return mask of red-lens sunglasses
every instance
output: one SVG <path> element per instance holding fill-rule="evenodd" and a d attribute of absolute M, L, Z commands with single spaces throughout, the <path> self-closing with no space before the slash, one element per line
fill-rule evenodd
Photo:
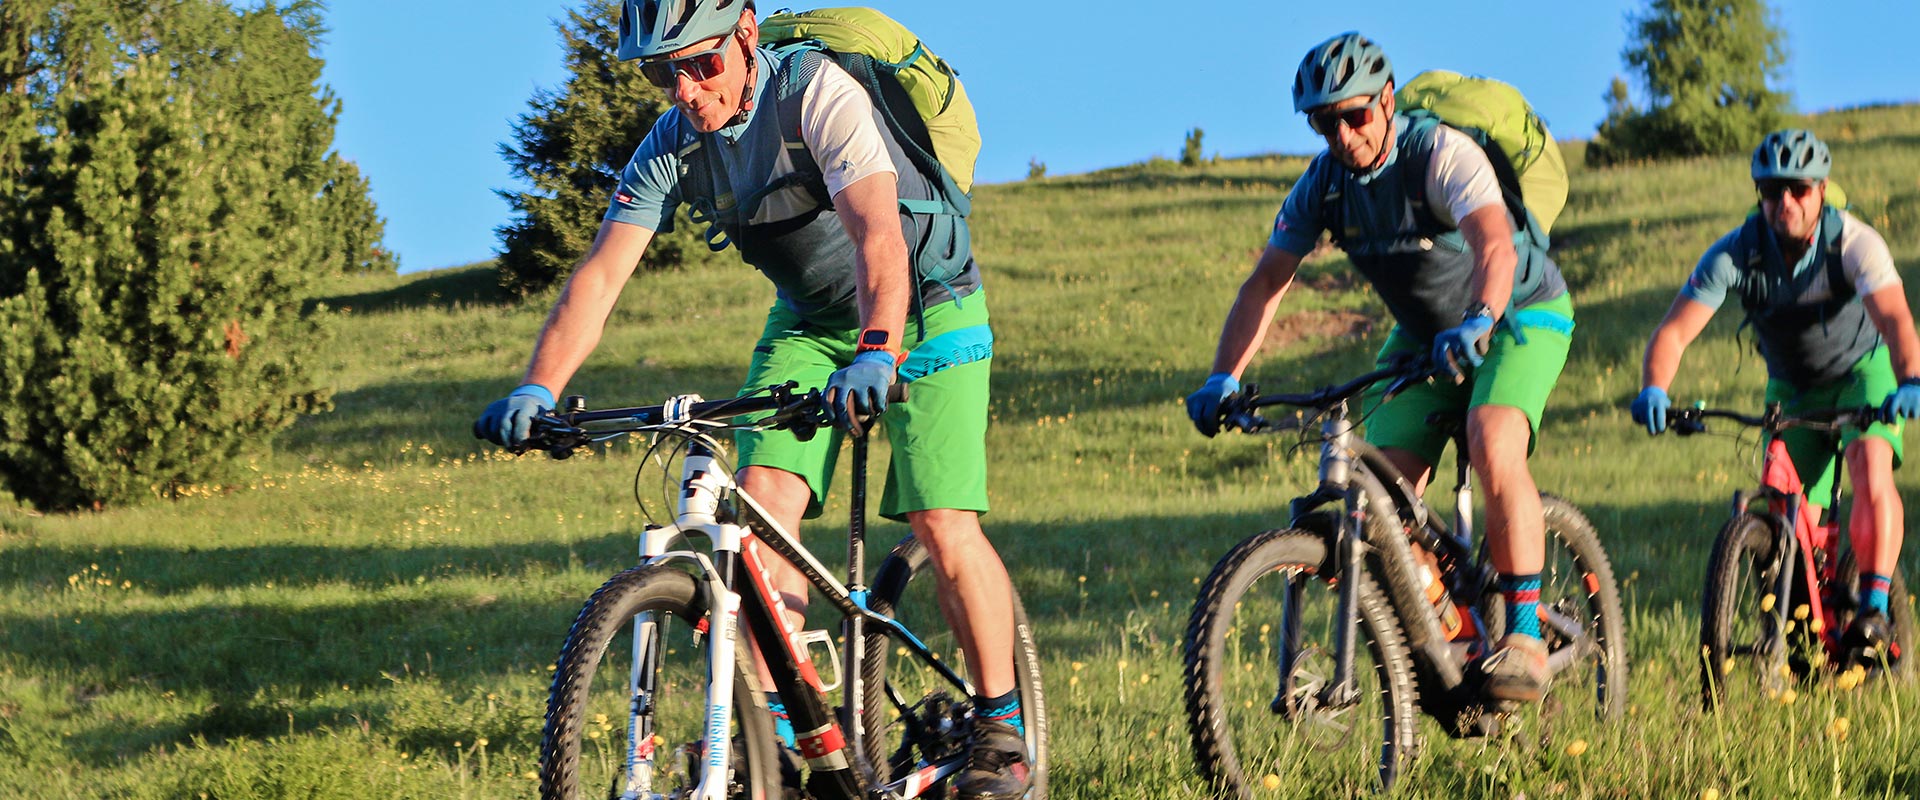
<path fill-rule="evenodd" d="M 675 58 L 644 62 L 639 66 L 643 77 L 658 88 L 673 90 L 677 84 L 677 76 L 683 74 L 695 82 L 710 80 L 725 71 L 725 53 L 733 43 L 735 32 L 729 32 L 715 48 Z"/>
<path fill-rule="evenodd" d="M 1323 136 L 1333 136 L 1339 124 L 1344 124 L 1351 129 L 1358 129 L 1372 122 L 1383 96 L 1376 94 L 1367 104 L 1360 106 L 1342 110 L 1329 109 L 1313 111 L 1307 114 L 1309 125 L 1315 132 Z"/>

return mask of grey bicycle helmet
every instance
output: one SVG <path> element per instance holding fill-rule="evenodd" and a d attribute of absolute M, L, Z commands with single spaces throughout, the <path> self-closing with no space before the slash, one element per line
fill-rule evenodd
<path fill-rule="evenodd" d="M 1831 156 L 1828 147 L 1810 131 L 1802 129 L 1786 129 L 1768 134 L 1753 153 L 1751 167 L 1752 180 L 1794 180 L 1817 181 L 1826 179 L 1831 169 Z"/>
<path fill-rule="evenodd" d="M 1292 91 L 1293 105 L 1296 113 L 1352 98 L 1377 94 L 1394 78 L 1390 62 L 1379 46 L 1357 32 L 1347 32 L 1326 40 L 1309 51 L 1298 67 Z"/>
<path fill-rule="evenodd" d="M 739 24 L 742 11 L 753 7 L 752 0 L 622 0 L 617 57 L 622 60 L 654 58 L 730 32 Z"/>

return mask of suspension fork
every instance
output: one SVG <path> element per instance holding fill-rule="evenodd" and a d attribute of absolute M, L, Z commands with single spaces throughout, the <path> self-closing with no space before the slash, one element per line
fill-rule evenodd
<path fill-rule="evenodd" d="M 1313 497 L 1322 499 L 1339 497 L 1344 513 L 1335 532 L 1333 557 L 1340 576 L 1336 615 L 1334 676 L 1315 701 L 1324 706 L 1343 707 L 1353 703 L 1358 693 L 1353 676 L 1359 617 L 1358 588 L 1364 567 L 1366 495 L 1352 479 L 1351 423 L 1346 416 L 1346 406 L 1342 402 L 1322 425 L 1321 481 Z M 1303 584 L 1298 580 L 1289 581 L 1282 621 L 1283 640 L 1277 666 L 1279 674 L 1277 703 L 1290 693 L 1292 677 L 1300 654 L 1299 642 L 1301 625 Z"/>
<path fill-rule="evenodd" d="M 1809 577 L 1810 595 L 1817 593 L 1817 585 L 1811 581 L 1811 557 L 1804 556 L 1799 531 L 1806 513 L 1804 496 L 1796 492 L 1784 498 L 1784 519 L 1777 540 L 1779 544 L 1775 559 L 1778 566 L 1774 583 L 1773 634 L 1767 661 L 1771 673 L 1784 663 L 1788 655 L 1787 628 L 1790 618 L 1794 584 L 1797 575 L 1806 571 Z M 1777 674 L 1770 674 L 1769 679 L 1778 679 Z M 1807 563 L 1802 567 L 1803 556 Z"/>

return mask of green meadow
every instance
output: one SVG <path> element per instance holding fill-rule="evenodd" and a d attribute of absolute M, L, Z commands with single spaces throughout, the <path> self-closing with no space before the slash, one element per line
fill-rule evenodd
<path fill-rule="evenodd" d="M 125 510 L 42 516 L 0 505 L 0 796 L 28 798 L 509 798 L 530 796 L 550 665 L 581 602 L 608 576 L 632 563 L 643 515 L 632 499 L 639 449 L 625 444 L 563 462 L 498 454 L 470 436 L 473 416 L 515 384 L 547 307 L 500 303 L 485 264 L 423 273 L 337 281 L 315 298 L 336 311 L 319 371 L 336 387 L 334 411 L 302 420 L 247 469 L 248 479 Z M 979 188 L 973 229 L 998 339 L 990 448 L 994 510 L 984 520 L 1039 628 L 1053 729 L 1052 788 L 1057 799 L 1204 797 L 1191 769 L 1180 692 L 1180 641 L 1199 580 L 1237 540 L 1282 523 L 1287 499 L 1312 487 L 1314 456 L 1276 437 L 1197 436 L 1180 403 L 1207 373 L 1219 325 L 1304 157 L 1264 157 L 1181 169 L 1166 162 Z M 1773 698 L 1742 685 L 1724 713 L 1703 715 L 1696 699 L 1698 603 L 1705 560 L 1734 490 L 1756 482 L 1751 439 L 1647 437 L 1627 420 L 1643 343 L 1704 247 L 1739 222 L 1753 200 L 1744 156 L 1590 171 L 1571 142 L 1572 198 L 1555 231 L 1555 255 L 1573 289 L 1579 327 L 1533 462 L 1538 483 L 1583 507 L 1603 537 L 1628 606 L 1632 669 L 1628 717 L 1603 726 L 1579 700 L 1523 714 L 1509 737 L 1456 742 L 1427 722 L 1424 750 L 1398 794 L 1431 798 L 1909 797 L 1920 795 L 1920 689 L 1878 681 L 1848 692 L 1825 680 Z M 601 405 L 654 403 L 671 394 L 734 392 L 774 293 L 751 267 L 643 274 L 628 286 L 595 356 L 568 390 Z M 1337 254 L 1309 260 L 1250 376 L 1269 388 L 1309 388 L 1363 371 L 1386 331 L 1379 303 Z M 1920 106 L 1826 113 L 1809 122 L 1835 149 L 1835 178 L 1907 267 L 1920 260 Z M 1686 356 L 1675 399 L 1757 409 L 1765 372 L 1728 308 Z M 843 500 L 805 532 L 829 563 L 843 554 Z M 1348 797 L 1366 786 L 1312 784 L 1278 773 L 1276 797 Z M 1920 469 L 1899 477 L 1910 507 L 1920 507 Z M 662 509 L 656 473 L 645 474 L 639 492 Z M 881 546 L 905 529 L 881 522 L 871 536 Z"/>

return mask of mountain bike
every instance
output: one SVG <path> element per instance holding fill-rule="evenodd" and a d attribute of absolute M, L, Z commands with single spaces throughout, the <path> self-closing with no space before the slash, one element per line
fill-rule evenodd
<path fill-rule="evenodd" d="M 1185 643 L 1185 701 L 1199 773 L 1221 797 L 1252 798 L 1279 782 L 1277 774 L 1313 769 L 1319 784 L 1390 788 L 1418 746 L 1417 712 L 1435 718 L 1451 736 L 1493 735 L 1512 706 L 1483 702 L 1474 659 L 1488 651 L 1505 624 L 1505 606 L 1484 541 L 1475 546 L 1469 464 L 1459 456 L 1451 524 L 1429 509 L 1381 452 L 1355 434 L 1348 401 L 1379 384 L 1388 399 L 1436 372 L 1426 359 L 1404 359 L 1343 384 L 1300 394 L 1261 394 L 1251 384 L 1223 405 L 1226 426 L 1249 432 L 1299 431 L 1320 445 L 1318 488 L 1292 501 L 1288 525 L 1248 537 L 1220 560 L 1204 583 L 1189 622 Z M 1545 707 L 1557 708 L 1576 693 L 1592 693 L 1601 719 L 1617 718 L 1625 709 L 1627 665 L 1623 615 L 1611 567 L 1592 526 L 1576 508 L 1555 496 L 1542 494 L 1548 548 L 1538 609 L 1555 679 Z M 1271 422 L 1253 412 L 1277 404 L 1309 410 L 1315 418 Z M 1458 453 L 1465 453 L 1465 427 L 1459 419 L 1429 419 L 1449 430 Z"/>
<path fill-rule="evenodd" d="M 845 585 L 736 483 L 719 436 L 737 428 L 785 429 L 807 439 L 828 424 L 822 393 L 788 382 L 720 401 L 678 396 L 659 406 L 587 410 L 583 398 L 568 397 L 561 411 L 537 419 L 527 446 L 562 459 L 591 444 L 643 433 L 650 439 L 634 488 L 642 509 L 641 474 L 659 468 L 675 512 L 671 525 L 648 524 L 640 538 L 640 565 L 613 576 L 592 595 L 573 623 L 557 661 L 542 735 L 540 777 L 542 798 L 561 800 L 601 791 L 608 798 L 778 798 L 799 796 L 801 759 L 808 772 L 803 790 L 812 799 L 943 797 L 951 776 L 965 767 L 974 689 L 955 669 L 958 648 L 938 611 L 930 574 L 916 580 L 929 558 L 911 535 L 899 542 L 865 584 L 867 438 L 856 424 L 852 439 L 851 508 Z M 1029 799 L 1045 798 L 1047 772 L 1047 721 L 1033 630 L 1016 595 L 1014 602 L 1016 680 L 1026 729 Z M 791 561 L 841 622 L 838 640 L 824 630 L 800 630 L 787 620 L 785 603 L 768 576 L 769 552 Z M 780 747 L 747 643 L 756 643 L 796 732 L 798 757 Z M 817 667 L 812 655 L 824 649 L 829 670 Z M 838 689 L 842 700 L 832 709 L 827 694 Z"/>
<path fill-rule="evenodd" d="M 1859 574 L 1839 510 L 1842 475 L 1836 470 L 1827 521 L 1819 522 L 1808 512 L 1805 488 L 1779 433 L 1796 427 L 1835 433 L 1852 426 L 1863 429 L 1882 418 L 1879 410 L 1871 407 L 1818 410 L 1789 416 L 1774 402 L 1758 417 L 1701 407 L 1668 410 L 1668 422 L 1678 436 L 1706 433 L 1706 419 L 1722 419 L 1761 430 L 1767 437 L 1758 487 L 1735 492 L 1731 517 L 1716 537 L 1706 576 L 1702 615 L 1701 688 L 1703 703 L 1709 710 L 1720 704 L 1728 684 L 1742 666 L 1752 666 L 1764 688 L 1781 690 L 1790 678 L 1805 679 L 1823 670 L 1849 667 L 1841 641 L 1856 612 Z M 1910 674 L 1913 666 L 1901 657 L 1901 645 L 1914 641 L 1915 623 L 1903 578 L 1895 571 L 1888 601 L 1895 636 L 1882 665 L 1901 677 Z"/>

